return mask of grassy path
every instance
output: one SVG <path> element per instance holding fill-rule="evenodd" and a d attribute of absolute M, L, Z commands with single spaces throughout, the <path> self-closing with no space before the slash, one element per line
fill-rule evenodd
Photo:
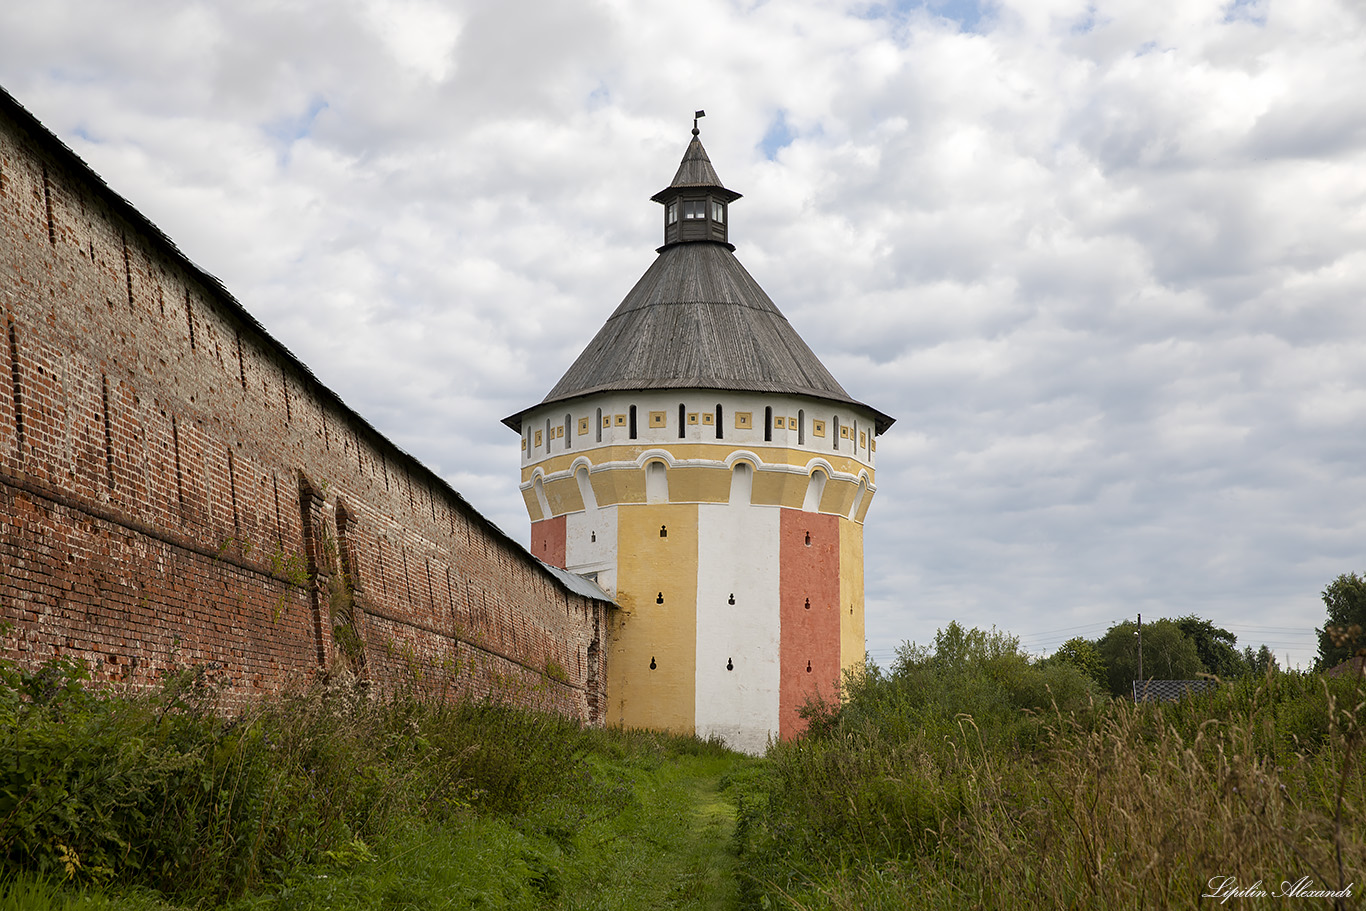
<path fill-rule="evenodd" d="M 347 870 L 303 874 L 275 893 L 244 899 L 231 907 L 297 911 L 320 909 L 438 909 L 495 908 L 576 911 L 639 911 L 643 909 L 695 909 L 729 911 L 739 906 L 733 838 L 736 808 L 724 788 L 727 778 L 753 768 L 758 760 L 732 754 L 595 761 L 596 774 L 628 793 L 619 812 L 602 812 L 576 824 L 569 819 L 583 807 L 546 808 L 534 818 L 518 820 L 472 819 L 456 829 L 414 832 L 408 842 L 385 846 L 382 859 L 362 862 Z"/>
<path fill-rule="evenodd" d="M 565 803 L 541 807 L 530 816 L 514 819 L 470 816 L 451 826 L 414 825 L 384 844 L 338 852 L 333 866 L 295 870 L 280 884 L 221 907 L 234 911 L 400 911 L 472 909 L 511 909 L 575 911 L 639 911 L 643 909 L 693 909 L 734 911 L 739 900 L 734 849 L 735 804 L 726 786 L 731 777 L 751 774 L 761 760 L 712 750 L 700 755 L 627 751 L 625 756 L 592 756 L 588 763 L 602 785 L 598 806 Z M 153 893 L 127 893 L 110 884 L 110 890 L 74 891 L 32 879 L 26 883 L 0 883 L 0 911 L 180 911 Z"/>
<path fill-rule="evenodd" d="M 627 825 L 609 852 L 615 861 L 592 894 L 579 897 L 566 896 L 563 908 L 588 909 L 684 908 L 693 909 L 734 909 L 738 902 L 732 837 L 735 823 L 735 807 L 721 790 L 724 776 L 744 764 L 745 760 L 686 757 L 663 765 L 642 776 L 636 789 L 642 805 L 636 818 L 621 821 Z"/>

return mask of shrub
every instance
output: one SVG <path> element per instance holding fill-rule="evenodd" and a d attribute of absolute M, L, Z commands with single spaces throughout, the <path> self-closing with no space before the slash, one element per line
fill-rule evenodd
<path fill-rule="evenodd" d="M 1361 680 L 1273 672 L 1241 679 L 1207 695 L 1159 705 L 1098 697 L 1092 680 L 1068 662 L 1035 662 L 1019 652 L 1012 636 L 949 627 L 931 648 L 903 647 L 889 672 L 872 666 L 844 681 L 842 704 L 820 707 L 806 738 L 770 749 L 771 770 L 741 802 L 736 840 L 743 857 L 746 901 L 777 907 L 887 908 L 904 906 L 908 895 L 924 907 L 1196 907 L 1211 876 L 1235 876 L 1243 885 L 1309 876 L 1322 888 L 1341 888 L 1366 867 L 1366 777 L 1357 773 L 1366 727 L 1366 690 Z"/>
<path fill-rule="evenodd" d="M 361 856 L 398 827 L 425 820 L 441 823 L 462 813 L 521 814 L 553 799 L 588 808 L 585 812 L 614 812 L 628 796 L 613 782 L 603 782 L 581 756 L 584 733 L 573 720 L 494 704 L 442 705 L 404 696 L 387 702 L 370 698 L 363 687 L 341 686 L 299 692 L 231 718 L 217 715 L 213 667 L 183 669 L 169 674 L 155 693 L 128 698 L 87 690 L 82 665 L 55 660 L 32 672 L 0 665 L 0 870 L 10 874 L 26 871 L 65 880 L 147 886 L 188 901 L 221 900 L 282 876 L 293 867 Z"/>

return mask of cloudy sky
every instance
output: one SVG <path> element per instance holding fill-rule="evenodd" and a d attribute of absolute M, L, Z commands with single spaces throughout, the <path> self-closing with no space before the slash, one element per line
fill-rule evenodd
<path fill-rule="evenodd" d="M 701 107 L 703 140 L 723 181 L 746 196 L 731 209 L 737 255 L 850 393 L 899 419 L 879 443 L 878 492 L 866 527 L 869 650 L 884 661 L 902 639 L 925 642 L 949 620 L 1008 629 L 1036 652 L 1129 618 L 1199 614 L 1296 664 L 1312 661 L 1321 589 L 1338 574 L 1366 567 L 1366 11 L 1353 0 L 927 0 L 918 3 L 347 0 L 50 0 L 0 4 L 0 82 L 213 275 L 354 408 L 447 479 L 504 529 L 525 543 L 529 525 L 517 490 L 518 440 L 498 419 L 541 399 L 653 259 L 662 218 L 650 195 L 670 181 Z"/>

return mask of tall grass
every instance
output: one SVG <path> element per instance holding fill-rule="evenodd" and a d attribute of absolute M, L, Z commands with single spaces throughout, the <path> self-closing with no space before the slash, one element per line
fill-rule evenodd
<path fill-rule="evenodd" d="M 733 903 L 731 870 L 739 876 L 739 906 L 804 908 L 1195 908 L 1214 881 L 1273 889 L 1308 876 L 1317 889 L 1362 888 L 1366 861 L 1366 777 L 1360 773 L 1366 724 L 1366 688 L 1360 679 L 1276 673 L 1226 684 L 1210 695 L 1159 706 L 1111 700 L 1075 667 L 1031 661 L 1008 635 L 949 627 L 930 648 L 906 648 L 887 672 L 872 668 L 848 680 L 840 703 L 808 706 L 809 736 L 773 747 L 762 762 L 734 755 L 718 743 L 643 731 L 585 730 L 571 720 L 489 703 L 441 704 L 407 695 L 380 701 L 358 685 L 338 685 L 294 694 L 231 717 L 219 715 L 213 669 L 192 667 L 170 675 L 155 693 L 122 697 L 86 689 L 82 666 L 55 661 L 31 673 L 0 665 L 0 907 L 102 908 L 113 885 L 132 907 L 383 908 L 449 901 L 515 908 L 722 907 Z M 730 830 L 733 804 L 735 862 L 717 846 Z"/>
<path fill-rule="evenodd" d="M 890 673 L 871 671 L 850 683 L 844 706 L 817 708 L 811 737 L 772 749 L 768 785 L 744 803 L 739 829 L 749 902 L 799 908 L 957 907 L 1106 908 L 1194 907 L 1220 882 L 1274 889 L 1308 876 L 1318 889 L 1340 889 L 1352 883 L 1360 896 L 1366 867 L 1366 779 L 1357 771 L 1366 711 L 1366 691 L 1359 680 L 1276 674 L 1223 687 L 1213 695 L 1161 706 L 1099 698 L 1081 678 L 1029 661 L 1006 635 L 956 631 L 931 650 L 905 650 Z"/>
<path fill-rule="evenodd" d="M 375 846 L 407 829 L 472 813 L 515 816 L 557 797 L 566 817 L 616 812 L 632 797 L 615 779 L 595 772 L 581 755 L 587 734 L 573 720 L 493 704 L 439 704 L 413 698 L 371 699 L 359 685 L 321 688 L 289 696 L 231 718 L 218 715 L 213 670 L 201 667 L 178 672 L 153 694 L 120 698 L 86 689 L 82 666 L 56 660 L 33 672 L 0 666 L 0 870 L 10 875 L 25 872 L 75 884 L 112 882 L 147 887 L 184 902 L 214 903 L 280 879 L 300 865 L 354 863 L 372 858 Z"/>

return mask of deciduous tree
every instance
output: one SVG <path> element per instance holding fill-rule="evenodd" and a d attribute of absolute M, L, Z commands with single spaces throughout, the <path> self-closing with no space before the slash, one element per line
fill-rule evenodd
<path fill-rule="evenodd" d="M 1102 659 L 1095 642 L 1081 637 L 1074 637 L 1061 644 L 1047 660 L 1052 663 L 1072 665 L 1103 688 L 1109 688 L 1109 683 L 1105 663 Z"/>
<path fill-rule="evenodd" d="M 1243 649 L 1243 661 L 1251 674 L 1264 676 L 1270 670 L 1278 669 L 1279 665 L 1271 650 L 1267 645 L 1263 644 L 1256 652 L 1250 646 Z"/>
<path fill-rule="evenodd" d="M 1205 670 L 1193 641 L 1186 636 L 1176 621 L 1161 619 L 1143 626 L 1142 646 L 1144 679 L 1194 679 Z M 1125 621 L 1110 628 L 1097 644 L 1097 649 L 1105 663 L 1110 691 L 1116 695 L 1132 695 L 1132 682 L 1138 679 L 1138 649 L 1137 624 L 1132 621 Z"/>
<path fill-rule="evenodd" d="M 1236 648 L 1237 636 L 1227 630 L 1215 626 L 1209 621 L 1192 614 L 1178 618 L 1175 622 L 1186 637 L 1192 641 L 1206 672 L 1228 680 L 1248 673 L 1249 667 Z"/>
<path fill-rule="evenodd" d="M 1316 629 L 1319 639 L 1319 654 L 1315 670 L 1327 670 L 1350 658 L 1366 647 L 1366 579 L 1353 572 L 1339 576 L 1322 591 L 1322 598 L 1327 610 L 1327 621 L 1322 629 Z"/>

